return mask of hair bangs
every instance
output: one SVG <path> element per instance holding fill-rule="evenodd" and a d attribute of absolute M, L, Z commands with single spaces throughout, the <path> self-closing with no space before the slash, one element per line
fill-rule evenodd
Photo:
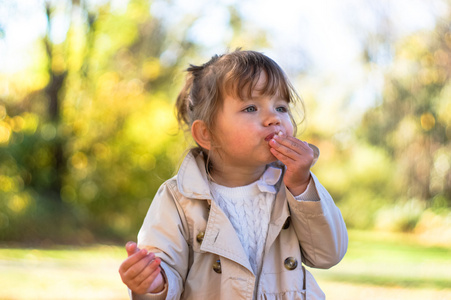
<path fill-rule="evenodd" d="M 281 68 L 268 58 L 264 59 L 259 58 L 258 63 L 254 61 L 243 64 L 238 63 L 225 74 L 221 90 L 222 94 L 238 98 L 242 100 L 251 99 L 256 91 L 260 96 L 271 96 L 278 95 L 289 102 L 293 102 L 292 95 L 292 88 Z M 261 76 L 265 76 L 265 82 L 261 87 L 257 87 Z"/>

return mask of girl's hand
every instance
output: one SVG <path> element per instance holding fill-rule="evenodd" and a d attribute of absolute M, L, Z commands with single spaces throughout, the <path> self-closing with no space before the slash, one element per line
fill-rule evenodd
<path fill-rule="evenodd" d="M 122 280 L 130 290 L 137 294 L 144 294 L 152 292 L 157 293 L 163 290 L 164 286 L 164 279 L 160 267 L 161 259 L 155 256 L 155 254 L 144 249 L 139 249 L 135 242 L 127 242 L 126 247 L 128 258 L 120 265 L 119 272 Z"/>
<path fill-rule="evenodd" d="M 310 180 L 310 168 L 314 160 L 314 151 L 309 147 L 308 143 L 291 136 L 286 136 L 281 133 L 279 135 L 275 135 L 269 142 L 270 150 L 273 155 L 287 167 L 286 173 L 284 177 L 284 182 L 287 187 L 294 196 L 297 196 L 303 193 L 306 189 Z"/>

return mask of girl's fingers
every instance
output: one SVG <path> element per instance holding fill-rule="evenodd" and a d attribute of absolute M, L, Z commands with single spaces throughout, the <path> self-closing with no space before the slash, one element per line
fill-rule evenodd
<path fill-rule="evenodd" d="M 136 243 L 134 242 L 129 241 L 126 245 L 125 247 L 127 252 L 128 256 L 130 256 L 135 253 L 139 251 L 140 249 L 138 248 Z"/>
<path fill-rule="evenodd" d="M 310 151 L 310 147 L 309 147 L 307 142 L 302 141 L 294 137 L 288 136 L 283 135 L 283 136 L 276 135 L 275 137 L 274 135 L 274 140 L 275 140 L 280 144 L 295 152 L 296 153 L 301 154 L 305 153 L 305 151 L 309 152 Z"/>
<path fill-rule="evenodd" d="M 146 277 L 139 284 L 138 289 L 143 290 L 146 292 L 150 292 L 156 288 L 161 282 L 155 282 L 155 281 L 160 273 L 161 273 L 161 269 L 160 265 L 161 261 L 157 258 L 156 260 L 152 262 L 152 268 L 145 269 L 149 271 L 150 272 L 146 273 Z"/>
<path fill-rule="evenodd" d="M 300 156 L 313 155 L 313 151 L 308 145 L 308 143 L 299 140 L 293 137 L 285 137 L 275 136 L 269 143 L 270 147 L 276 150 L 283 155 L 288 159 L 295 160 L 293 161 L 299 160 Z M 275 157 L 279 158 L 278 156 Z"/>
<path fill-rule="evenodd" d="M 317 161 L 320 155 L 320 151 L 318 147 L 312 144 L 308 143 L 308 145 L 313 151 L 313 159 L 311 167 L 312 166 L 317 162 Z"/>
<path fill-rule="evenodd" d="M 298 154 L 294 151 L 288 148 L 279 142 L 279 140 L 272 139 L 269 143 L 271 152 L 280 160 L 284 163 L 284 160 L 289 159 L 293 160 Z"/>
<path fill-rule="evenodd" d="M 156 257 L 153 253 L 149 253 L 144 249 L 140 249 L 137 253 L 133 254 L 128 258 L 124 261 L 120 267 L 120 273 L 125 277 L 129 279 L 135 278 L 148 264 L 151 261 Z"/>
<path fill-rule="evenodd" d="M 159 273 L 161 271 L 160 267 L 161 259 L 157 258 L 153 259 L 155 260 L 150 261 L 146 267 L 142 270 L 142 272 L 137 275 L 133 280 L 139 289 L 139 287 L 144 287 L 147 289 Z"/>
<path fill-rule="evenodd" d="M 289 165 L 290 163 L 294 161 L 293 159 L 287 156 L 283 153 L 279 151 L 280 150 L 275 147 L 271 147 L 270 150 L 273 155 L 280 161 L 285 165 Z"/>
<path fill-rule="evenodd" d="M 134 265 L 133 268 L 131 268 L 126 272 L 126 276 L 129 278 L 134 279 L 147 268 L 150 263 L 155 259 L 155 257 L 153 253 L 150 254 L 143 258 Z"/>
<path fill-rule="evenodd" d="M 300 140 L 294 137 L 277 136 L 277 135 L 269 142 L 270 150 L 273 155 L 287 167 L 286 174 L 284 178 L 284 182 L 291 192 L 297 195 L 301 194 L 305 189 L 308 183 L 310 176 L 310 168 L 314 160 L 315 154 L 313 148 L 310 147 L 308 143 Z"/>

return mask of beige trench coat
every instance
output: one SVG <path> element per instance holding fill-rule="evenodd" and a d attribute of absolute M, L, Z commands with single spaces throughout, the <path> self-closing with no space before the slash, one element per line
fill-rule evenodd
<path fill-rule="evenodd" d="M 153 251 L 161 258 L 167 284 L 167 295 L 132 295 L 132 299 L 208 299 L 221 300 L 254 299 L 325 299 L 325 296 L 310 273 L 301 264 L 316 268 L 330 268 L 339 262 L 346 253 L 348 241 L 347 231 L 339 209 L 335 205 L 330 195 L 313 174 L 312 175 L 320 201 L 296 201 L 280 179 L 276 185 L 279 189 L 270 221 L 265 248 L 262 271 L 256 287 L 257 294 L 253 296 L 256 280 L 246 254 L 232 225 L 221 209 L 212 199 L 209 188 L 202 155 L 195 157 L 191 151 L 182 163 L 178 175 L 164 183 L 157 192 L 138 235 L 138 246 Z"/>

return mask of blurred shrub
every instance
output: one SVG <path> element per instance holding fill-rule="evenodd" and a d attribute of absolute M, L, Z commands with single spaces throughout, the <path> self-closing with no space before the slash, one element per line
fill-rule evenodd
<path fill-rule="evenodd" d="M 425 209 L 425 203 L 417 199 L 412 199 L 407 201 L 400 200 L 400 202 L 393 205 L 387 206 L 377 211 L 375 223 L 375 228 L 379 230 L 393 231 L 398 232 L 413 232 L 415 228 L 420 220 Z"/>

